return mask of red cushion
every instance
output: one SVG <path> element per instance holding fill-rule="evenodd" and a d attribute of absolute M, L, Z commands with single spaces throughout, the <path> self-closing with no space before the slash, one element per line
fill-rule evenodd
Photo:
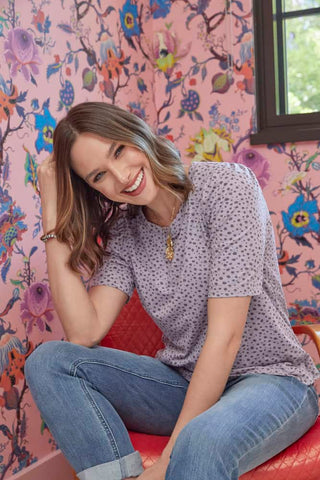
<path fill-rule="evenodd" d="M 123 307 L 119 316 L 106 337 L 101 341 L 101 345 L 127 351 L 141 355 L 155 356 L 156 352 L 163 347 L 162 339 L 162 334 L 160 330 L 143 308 L 139 299 L 136 289 L 129 302 Z"/>
<path fill-rule="evenodd" d="M 318 418 L 314 426 L 302 437 L 296 442 L 280 453 L 271 459 L 245 475 L 241 476 L 241 480 L 320 480 L 320 418 Z"/>
<path fill-rule="evenodd" d="M 320 418 L 315 425 L 299 440 L 282 452 L 267 462 L 242 476 L 240 480 L 320 480 Z M 159 349 L 163 347 L 161 332 L 149 316 L 143 309 L 136 291 L 135 291 L 127 305 L 122 309 L 121 313 L 110 331 L 101 344 L 106 346 L 139 354 L 154 356 Z M 145 468 L 153 464 L 160 455 L 170 437 L 151 435 L 133 432 L 129 432 L 133 445 L 141 454 Z"/>
<path fill-rule="evenodd" d="M 253 470 L 241 476 L 241 480 L 320 480 L 320 418 L 318 418 L 316 424 L 299 440 L 279 454 Z M 150 435 L 134 432 L 129 432 L 131 440 L 135 449 L 141 453 L 144 468 L 151 466 L 160 456 L 169 439 L 167 436 L 162 436 Z"/>
<path fill-rule="evenodd" d="M 157 461 L 163 450 L 168 442 L 170 437 L 164 436 L 151 435 L 129 431 L 130 438 L 135 449 L 139 451 L 141 455 L 144 468 L 147 468 Z"/>

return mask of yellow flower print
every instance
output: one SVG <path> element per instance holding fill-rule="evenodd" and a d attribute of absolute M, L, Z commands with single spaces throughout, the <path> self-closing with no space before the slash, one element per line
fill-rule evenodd
<path fill-rule="evenodd" d="M 189 146 L 186 150 L 192 158 L 192 161 L 211 161 L 222 162 L 223 160 L 221 153 L 222 150 L 226 152 L 230 150 L 231 145 L 233 141 L 229 133 L 224 129 L 211 129 L 207 132 L 203 127 L 199 134 L 194 137 L 190 139 L 195 143 Z"/>

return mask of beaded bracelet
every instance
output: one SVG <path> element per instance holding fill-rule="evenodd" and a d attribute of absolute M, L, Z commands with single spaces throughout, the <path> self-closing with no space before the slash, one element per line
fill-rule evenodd
<path fill-rule="evenodd" d="M 40 237 L 40 241 L 41 240 L 44 242 L 46 242 L 51 239 L 57 238 L 57 235 L 54 233 L 48 233 L 50 234 L 45 234 Z"/>

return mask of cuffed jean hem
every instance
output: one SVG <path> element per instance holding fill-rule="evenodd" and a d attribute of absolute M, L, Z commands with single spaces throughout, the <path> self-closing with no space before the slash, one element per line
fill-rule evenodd
<path fill-rule="evenodd" d="M 142 462 L 141 457 L 138 451 L 136 451 L 119 459 L 109 462 L 93 466 L 81 472 L 77 473 L 77 477 L 81 480 L 120 480 L 124 479 L 128 477 L 135 477 L 140 475 L 143 471 Z"/>

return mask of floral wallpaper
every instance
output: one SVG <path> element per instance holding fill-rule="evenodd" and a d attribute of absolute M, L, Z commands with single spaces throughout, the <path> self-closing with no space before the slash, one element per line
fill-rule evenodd
<path fill-rule="evenodd" d="M 47 277 L 44 248 L 39 239 L 42 233 L 40 202 L 36 168 L 52 150 L 52 136 L 56 123 L 73 104 L 88 100 L 98 100 L 117 104 L 133 112 L 151 124 L 158 132 L 176 143 L 186 164 L 195 161 L 229 161 L 245 164 L 255 172 L 267 200 L 274 225 L 280 269 L 292 323 L 320 323 L 319 210 L 320 144 L 315 142 L 250 147 L 249 136 L 255 129 L 254 59 L 251 0 L 202 0 L 194 3 L 189 0 L 19 0 L 1 0 L 0 7 L 0 287 L 0 480 L 19 472 L 57 448 L 55 443 L 33 402 L 25 382 L 23 370 L 26 357 L 42 342 L 63 338 L 63 332 L 53 306 Z"/>

